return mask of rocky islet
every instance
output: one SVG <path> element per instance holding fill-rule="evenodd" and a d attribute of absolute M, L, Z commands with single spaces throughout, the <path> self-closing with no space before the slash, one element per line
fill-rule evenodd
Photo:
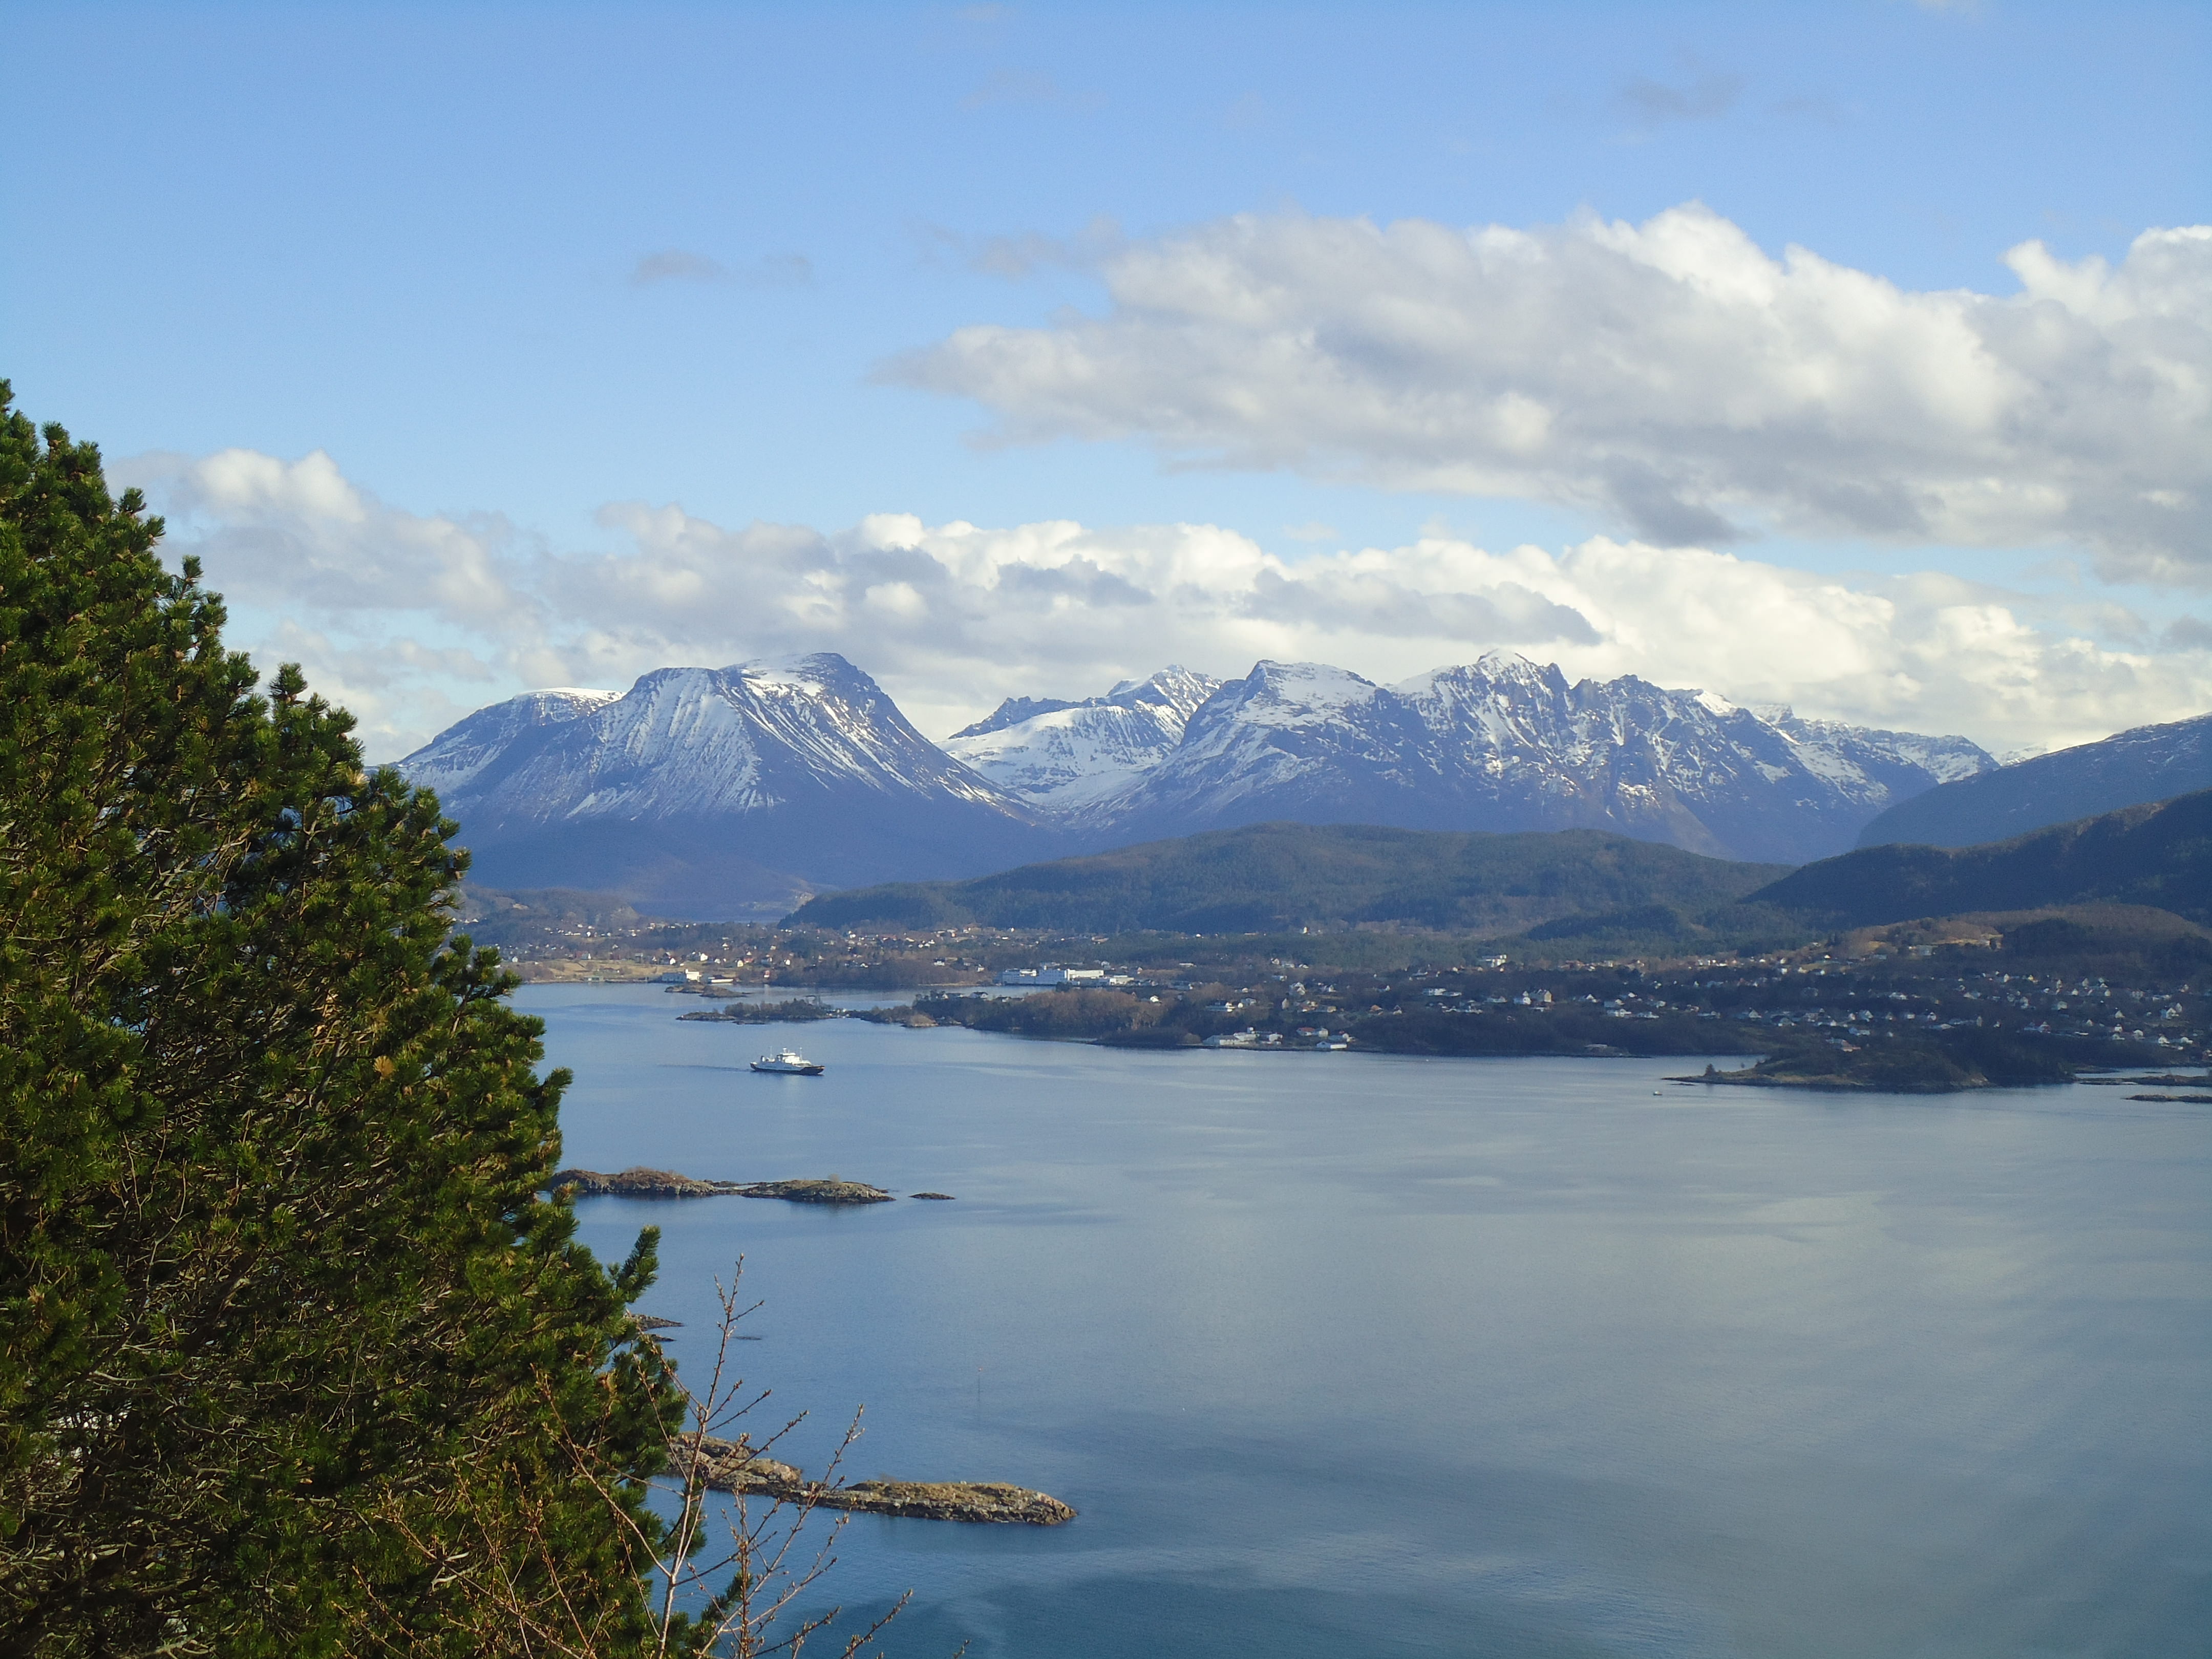
<path fill-rule="evenodd" d="M 908 1517 L 996 1524 L 1060 1525 L 1076 1517 L 1074 1508 L 1048 1494 L 1001 1482 L 901 1481 L 880 1477 L 842 1486 L 807 1480 L 799 1468 L 759 1453 L 746 1441 L 694 1433 L 677 1437 L 670 1442 L 670 1462 L 678 1475 L 693 1474 L 711 1489 L 742 1493 L 760 1492 L 781 1501 L 811 1506 Z"/>
<path fill-rule="evenodd" d="M 582 1169 L 564 1169 L 548 1178 L 545 1189 L 557 1194 L 659 1198 L 720 1196 L 780 1199 L 795 1202 L 835 1206 L 863 1205 L 892 1201 L 896 1195 L 879 1187 L 832 1176 L 750 1182 L 707 1180 L 641 1166 L 611 1174 Z"/>

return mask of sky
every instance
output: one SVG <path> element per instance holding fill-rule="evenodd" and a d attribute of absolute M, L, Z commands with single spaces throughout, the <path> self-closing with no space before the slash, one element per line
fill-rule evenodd
<path fill-rule="evenodd" d="M 396 759 L 471 708 L 538 686 L 623 685 L 653 667 L 842 652 L 939 738 L 1012 695 L 1084 696 L 1172 663 L 1233 677 L 1262 658 L 1328 661 L 1387 683 L 1497 650 L 1870 726 L 1960 733 L 2010 755 L 2212 710 L 2212 9 L 2199 3 L 1211 5 L 9 5 L 9 152 L 0 166 L 0 366 L 22 411 L 93 441 L 168 520 L 167 556 L 198 555 L 258 665 L 292 660 L 357 714 L 371 759 Z"/>

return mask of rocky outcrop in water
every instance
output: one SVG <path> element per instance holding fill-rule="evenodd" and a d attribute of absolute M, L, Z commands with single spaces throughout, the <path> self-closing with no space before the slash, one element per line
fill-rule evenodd
<path fill-rule="evenodd" d="M 877 1479 L 817 1492 L 815 1501 L 822 1506 L 918 1518 L 1005 1524 L 1058 1525 L 1075 1517 L 1073 1507 L 1047 1494 L 1005 1483 L 912 1482 Z"/>
<path fill-rule="evenodd" d="M 890 1201 L 895 1195 L 884 1189 L 865 1183 L 842 1180 L 833 1176 L 828 1178 L 786 1180 L 733 1186 L 725 1188 L 744 1197 L 782 1199 L 797 1202 L 830 1205 L 857 1205 Z"/>
<path fill-rule="evenodd" d="M 699 1458 L 699 1477 L 713 1489 L 738 1492 L 761 1491 L 777 1492 L 805 1485 L 799 1469 L 757 1453 L 743 1437 L 732 1439 L 692 1432 L 672 1437 L 667 1448 L 672 1474 L 684 1477 L 694 1455 Z"/>
<path fill-rule="evenodd" d="M 826 1508 L 910 1517 L 998 1524 L 1059 1525 L 1076 1516 L 1073 1507 L 1047 1494 L 1005 1483 L 921 1482 L 873 1479 L 841 1486 L 806 1480 L 799 1469 L 756 1452 L 745 1440 L 689 1434 L 671 1440 L 669 1452 L 674 1471 L 681 1476 L 692 1456 L 700 1458 L 699 1475 L 710 1488 L 738 1492 L 762 1492 L 776 1499 Z"/>
<path fill-rule="evenodd" d="M 557 1194 L 564 1191 L 574 1196 L 608 1195 L 654 1198 L 708 1196 L 732 1192 L 732 1184 L 696 1179 L 671 1171 L 640 1167 L 610 1174 L 575 1168 L 558 1171 L 547 1181 L 547 1190 Z"/>
<path fill-rule="evenodd" d="M 611 1195 L 639 1198 L 664 1198 L 730 1195 L 829 1205 L 857 1205 L 890 1201 L 896 1195 L 875 1186 L 832 1176 L 747 1183 L 699 1179 L 665 1170 L 634 1167 L 615 1174 L 578 1169 L 561 1170 L 547 1180 L 547 1191 L 578 1196 Z"/>

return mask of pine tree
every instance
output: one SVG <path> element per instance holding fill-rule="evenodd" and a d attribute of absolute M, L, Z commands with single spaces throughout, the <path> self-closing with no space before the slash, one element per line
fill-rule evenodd
<path fill-rule="evenodd" d="M 612 1273 L 574 1241 L 570 1212 L 536 1194 L 556 1162 L 561 1072 L 538 1077 L 539 1027 L 501 1000 L 512 982 L 492 955 L 447 937 L 465 857 L 432 797 L 387 769 L 365 773 L 349 722 L 285 666 L 260 696 L 251 664 L 221 643 L 224 613 L 192 561 L 167 571 L 138 492 L 110 496 L 94 448 L 16 415 L 0 381 L 0 1650 L 53 1656 L 619 1653 L 647 1639 L 641 1583 L 660 1540 L 642 1495 L 682 1407 L 667 1367 L 625 1311 L 654 1272 L 653 1234 Z"/>

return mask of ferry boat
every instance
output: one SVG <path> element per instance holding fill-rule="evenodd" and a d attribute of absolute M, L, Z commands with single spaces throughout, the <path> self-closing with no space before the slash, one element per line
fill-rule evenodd
<path fill-rule="evenodd" d="M 787 1075 L 820 1075 L 825 1069 L 821 1063 L 811 1061 L 794 1051 L 786 1049 L 774 1054 L 763 1055 L 751 1062 L 750 1070 L 757 1073 Z"/>

